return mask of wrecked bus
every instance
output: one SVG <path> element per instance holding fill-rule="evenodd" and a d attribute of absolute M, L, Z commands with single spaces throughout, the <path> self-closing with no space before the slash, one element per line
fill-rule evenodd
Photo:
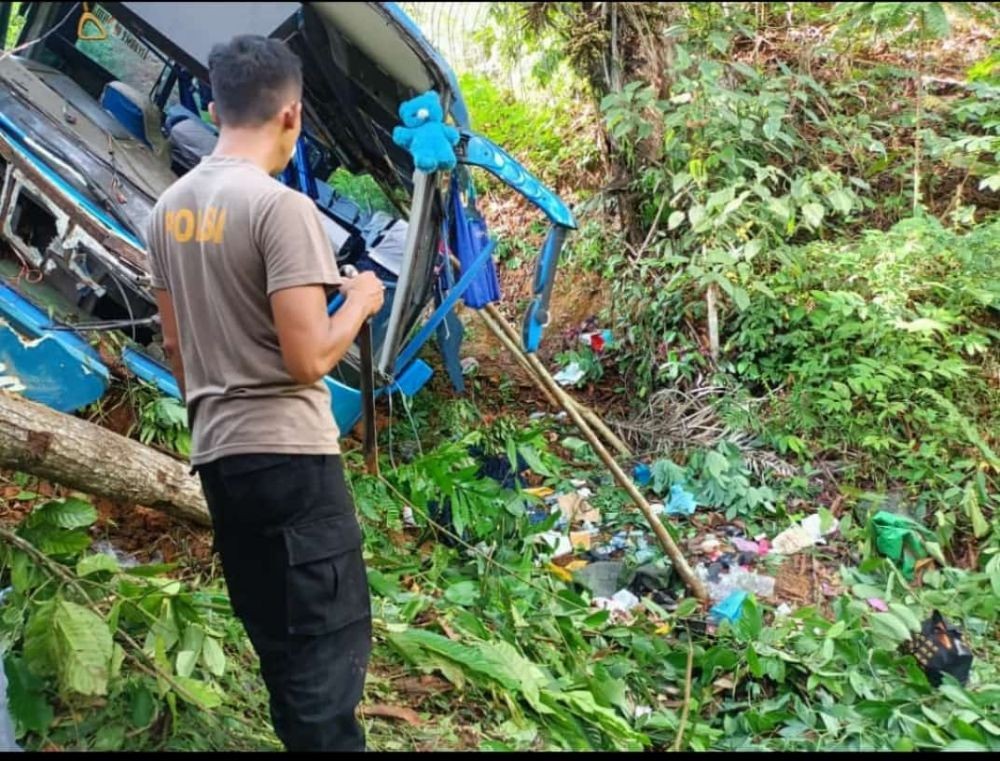
<path fill-rule="evenodd" d="M 428 340 L 435 337 L 445 370 L 458 391 L 463 385 L 458 353 L 463 335 L 456 304 L 479 308 L 499 298 L 492 239 L 476 210 L 471 171 L 487 170 L 531 202 L 551 224 L 536 265 L 533 298 L 524 317 L 522 342 L 529 353 L 539 346 L 548 318 L 548 304 L 560 250 L 575 221 L 566 204 L 502 149 L 473 131 L 454 73 L 407 16 L 393 3 L 33 2 L 0 5 L 0 40 L 18 13 L 24 22 L 17 39 L 0 64 L 0 385 L 67 413 L 97 401 L 109 387 L 109 362 L 179 400 L 179 389 L 166 365 L 143 239 L 146 220 L 160 193 L 213 149 L 217 131 L 206 115 L 211 96 L 206 63 L 212 44 L 244 32 L 283 39 L 303 59 L 303 132 L 293 158 L 279 180 L 308 195 L 316 204 L 341 267 L 369 256 L 386 285 L 386 305 L 373 322 L 374 394 L 416 394 L 432 376 L 432 369 L 416 355 Z M 412 157 L 392 141 L 399 104 L 430 89 L 439 93 L 449 122 L 460 131 L 456 169 L 449 173 L 415 173 Z M 361 416 L 360 353 L 356 345 L 326 379 L 340 431 L 349 432 Z M 390 208 L 375 208 L 337 192 L 328 180 L 338 170 L 369 179 L 379 186 Z M 100 353 L 87 338 L 101 331 L 114 331 L 124 347 L 119 358 Z"/>

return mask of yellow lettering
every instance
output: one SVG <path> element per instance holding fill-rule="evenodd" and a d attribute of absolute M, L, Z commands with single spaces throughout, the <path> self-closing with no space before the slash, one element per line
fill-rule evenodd
<path fill-rule="evenodd" d="M 173 235 L 176 241 L 183 243 L 190 241 L 195 231 L 195 220 L 194 215 L 190 209 L 182 209 L 176 212 L 176 216 Z"/>
<path fill-rule="evenodd" d="M 214 237 L 217 212 L 216 207 L 209 207 L 205 210 L 199 212 L 198 230 L 196 240 L 201 243 L 210 241 Z"/>
<path fill-rule="evenodd" d="M 224 237 L 224 226 L 226 215 L 226 210 L 224 209 L 218 212 L 216 221 L 215 222 L 215 228 L 213 242 L 217 244 L 221 244 Z"/>
<path fill-rule="evenodd" d="M 172 211 L 167 211 L 165 214 L 164 224 L 166 233 L 173 237 L 175 236 L 176 226 L 176 214 Z"/>

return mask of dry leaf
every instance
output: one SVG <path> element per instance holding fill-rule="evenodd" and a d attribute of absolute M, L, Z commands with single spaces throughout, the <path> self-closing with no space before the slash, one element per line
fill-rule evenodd
<path fill-rule="evenodd" d="M 404 721 L 414 726 L 418 726 L 422 723 L 418 714 L 413 709 L 406 707 L 381 704 L 373 705 L 364 707 L 363 711 L 366 716 L 370 716 L 394 719 Z"/>

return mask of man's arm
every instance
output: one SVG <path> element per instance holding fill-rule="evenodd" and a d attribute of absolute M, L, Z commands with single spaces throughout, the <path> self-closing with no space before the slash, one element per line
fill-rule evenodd
<path fill-rule="evenodd" d="M 304 385 L 314 383 L 328 373 L 343 358 L 367 318 L 377 313 L 383 302 L 384 286 L 374 273 L 366 272 L 340 284 L 346 302 L 331 316 L 327 315 L 326 289 L 320 284 L 285 288 L 273 292 L 270 298 L 275 325 L 286 369 L 295 381 Z"/>
<path fill-rule="evenodd" d="M 174 308 L 170 294 L 166 289 L 156 288 L 155 292 L 160 318 L 164 341 L 164 347 L 183 400 L 186 396 L 184 372 L 179 343 L 179 339 Z"/>

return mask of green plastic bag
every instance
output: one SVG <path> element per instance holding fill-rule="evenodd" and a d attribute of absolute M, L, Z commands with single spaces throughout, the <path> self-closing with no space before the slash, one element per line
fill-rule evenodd
<path fill-rule="evenodd" d="M 912 580 L 917 560 L 927 557 L 928 554 L 921 537 L 932 538 L 933 534 L 920 523 L 906 516 L 881 511 L 872 516 L 870 525 L 876 548 L 881 554 L 896 563 L 906 580 Z"/>

